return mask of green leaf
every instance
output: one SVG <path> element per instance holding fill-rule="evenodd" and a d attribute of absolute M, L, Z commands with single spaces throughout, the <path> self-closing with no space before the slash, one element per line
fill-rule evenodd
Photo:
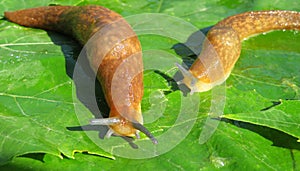
<path fill-rule="evenodd" d="M 67 75 L 65 64 L 66 54 L 75 54 L 79 47 L 75 42 L 65 36 L 48 33 L 42 30 L 22 27 L 2 19 L 0 24 L 0 158 L 1 170 L 84 170 L 115 170 L 120 169 L 143 170 L 243 170 L 247 167 L 251 170 L 300 170 L 299 124 L 300 50 L 300 33 L 292 31 L 278 31 L 250 38 L 243 42 L 241 56 L 226 84 L 226 104 L 223 119 L 210 139 L 203 145 L 199 145 L 199 139 L 212 107 L 211 103 L 214 99 L 211 91 L 184 98 L 171 79 L 177 71 L 173 63 L 183 60 L 171 48 L 178 43 L 184 43 L 173 38 L 156 35 L 138 35 L 144 51 L 155 50 L 177 57 L 168 59 L 158 53 L 153 56 L 145 54 L 144 65 L 150 68 L 159 61 L 159 70 L 148 69 L 144 75 L 145 94 L 142 103 L 145 121 L 152 121 L 145 124 L 157 137 L 163 135 L 173 128 L 179 132 L 170 135 L 163 143 L 176 141 L 175 137 L 179 137 L 190 127 L 194 127 L 175 147 L 156 157 L 145 159 L 120 158 L 115 151 L 130 148 L 125 142 L 120 146 L 114 146 L 120 141 L 116 138 L 101 140 L 97 131 L 71 131 L 66 128 L 87 124 L 92 115 L 80 102 L 72 97 L 73 82 Z M 251 10 L 269 10 L 276 9 L 300 11 L 299 0 L 279 1 L 255 1 L 206 0 L 202 1 L 158 0 L 95 1 L 85 0 L 44 0 L 40 1 L 26 0 L 0 0 L 0 16 L 7 11 L 53 4 L 66 5 L 84 5 L 93 4 L 102 5 L 126 16 L 151 12 L 167 14 L 191 23 L 199 29 L 209 27 L 227 16 Z M 186 115 L 187 120 L 175 125 L 182 107 L 182 100 L 189 99 L 200 100 L 200 106 L 195 116 Z M 113 149 L 109 151 L 99 148 L 103 144 L 112 144 Z M 78 106 L 83 109 L 81 121 L 76 114 Z M 191 100 L 188 105 L 195 106 Z M 143 138 L 137 143 L 143 143 Z"/>
<path fill-rule="evenodd" d="M 176 148 L 168 153 L 155 158 L 136 160 L 121 158 L 114 160 L 83 154 L 76 154 L 74 159 L 61 159 L 49 155 L 45 155 L 42 162 L 32 158 L 27 157 L 18 157 L 12 162 L 3 167 L 3 169 L 10 169 L 21 168 L 35 170 L 42 168 L 52 170 L 54 165 L 56 169 L 73 170 L 79 170 L 83 169 L 88 170 L 95 170 L 101 168 L 107 170 L 112 170 L 129 169 L 142 170 L 140 169 L 151 170 L 155 169 L 160 170 L 165 170 L 169 169 L 174 170 L 188 170 L 197 168 L 201 170 L 215 170 L 219 169 L 226 170 L 231 170 L 235 169 L 240 170 L 244 168 L 250 168 L 253 170 L 285 170 L 289 168 L 293 168 L 294 161 L 290 151 L 283 148 L 272 146 L 270 141 L 251 131 L 240 129 L 237 130 L 236 127 L 230 124 L 223 123 L 219 126 L 223 129 L 219 129 L 214 135 L 214 138 L 204 145 L 199 145 L 197 141 L 192 140 L 195 135 L 191 134 Z M 297 156 L 300 154 L 297 150 L 293 151 L 294 155 Z M 186 149 L 188 145 L 188 151 L 183 152 L 182 149 Z"/>
<path fill-rule="evenodd" d="M 290 101 L 282 101 L 281 104 L 264 111 L 256 112 L 243 113 L 231 114 L 224 115 L 223 118 L 225 118 L 239 121 L 248 122 L 254 124 L 260 125 L 279 130 L 297 138 L 300 139 L 300 110 L 299 105 L 300 107 L 300 101 L 298 100 L 294 100 Z"/>
<path fill-rule="evenodd" d="M 284 35 L 293 40 L 299 40 L 299 35 L 294 32 L 288 32 L 283 35 L 281 30 L 264 35 L 261 35 L 248 40 L 244 43 L 244 48 L 242 57 L 238 63 L 238 65 L 233 72 L 231 77 L 227 82 L 229 84 L 234 84 L 234 88 L 227 89 L 227 94 L 239 94 L 233 100 L 231 95 L 227 101 L 228 111 L 225 112 L 224 118 L 260 125 L 279 130 L 299 139 L 300 124 L 299 111 L 300 111 L 299 104 L 300 95 L 299 92 L 300 88 L 299 65 L 300 61 L 299 50 L 294 43 L 283 44 L 282 37 Z M 254 47 L 254 50 L 246 48 L 250 47 Z M 274 37 L 278 39 L 278 41 L 274 41 Z M 235 102 L 239 100 L 239 105 Z"/>

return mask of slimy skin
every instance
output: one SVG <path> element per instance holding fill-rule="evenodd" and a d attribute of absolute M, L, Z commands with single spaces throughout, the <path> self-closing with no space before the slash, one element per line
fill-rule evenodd
<path fill-rule="evenodd" d="M 141 112 L 141 102 L 143 94 L 143 75 L 142 71 L 143 67 L 141 52 L 141 45 L 136 35 L 128 23 L 118 14 L 106 8 L 99 6 L 49 6 L 20 10 L 12 12 L 5 12 L 5 18 L 12 22 L 25 26 L 38 28 L 55 31 L 69 35 L 75 38 L 81 45 L 85 45 L 87 52 L 87 57 L 91 68 L 95 72 L 104 92 L 106 100 L 110 108 L 109 118 L 97 119 L 90 120 L 92 125 L 109 125 L 110 129 L 107 134 L 109 136 L 112 134 L 120 136 L 132 137 L 136 135 L 138 138 L 138 131 L 145 133 L 156 145 L 157 141 L 143 125 L 143 118 Z"/>
<path fill-rule="evenodd" d="M 300 30 L 300 13 L 293 11 L 278 11 L 264 11 L 248 12 L 228 17 L 218 23 L 208 32 L 207 37 L 203 44 L 202 51 L 191 67 L 187 70 L 178 64 L 177 65 L 184 78 L 177 83 L 184 84 L 192 91 L 190 93 L 207 91 L 217 85 L 221 84 L 227 79 L 231 72 L 240 55 L 241 49 L 241 42 L 248 37 L 258 34 L 275 30 Z"/>

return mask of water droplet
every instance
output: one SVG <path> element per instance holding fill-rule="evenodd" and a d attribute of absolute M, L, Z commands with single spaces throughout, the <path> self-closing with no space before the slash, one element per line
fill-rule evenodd
<path fill-rule="evenodd" d="M 229 161 L 228 160 L 228 159 L 222 157 L 212 156 L 210 158 L 213 165 L 217 168 L 221 168 L 227 165 Z"/>

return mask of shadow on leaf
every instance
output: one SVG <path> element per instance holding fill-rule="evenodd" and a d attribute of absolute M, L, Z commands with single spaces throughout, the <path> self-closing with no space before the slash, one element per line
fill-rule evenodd
<path fill-rule="evenodd" d="M 77 64 L 80 66 L 75 68 L 80 70 L 75 72 L 80 72 L 80 78 L 76 78 L 75 81 L 73 77 L 75 67 L 77 60 L 76 60 L 79 55 L 82 48 L 76 41 L 70 38 L 55 32 L 49 31 L 47 32 L 53 43 L 60 46 L 65 58 L 65 62 L 66 74 L 72 79 L 75 84 L 76 88 L 76 94 L 79 101 L 87 107 L 96 118 L 108 117 L 109 109 L 104 97 L 103 91 L 99 82 L 93 78 L 94 74 L 92 70 L 89 66 L 88 60 L 81 60 L 81 63 Z M 68 130 L 73 131 L 99 131 L 99 137 L 103 139 L 108 129 L 108 126 L 97 126 L 85 125 L 83 126 L 79 126 L 67 127 Z M 94 82 L 95 86 L 95 90 L 91 90 L 87 88 L 87 84 L 91 84 L 91 80 L 95 80 Z M 89 102 L 96 99 L 97 107 Z"/>
<path fill-rule="evenodd" d="M 240 128 L 246 129 L 250 131 L 254 132 L 269 140 L 273 142 L 273 146 L 285 148 L 289 149 L 293 149 L 300 150 L 300 144 L 296 141 L 298 140 L 297 138 L 283 132 L 269 127 L 258 125 L 253 124 L 245 122 L 238 121 L 227 119 L 223 119 L 221 120 L 231 124 L 232 124 Z"/>

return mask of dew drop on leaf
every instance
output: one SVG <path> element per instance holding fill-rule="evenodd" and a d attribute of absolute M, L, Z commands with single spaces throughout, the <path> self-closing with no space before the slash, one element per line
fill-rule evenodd
<path fill-rule="evenodd" d="M 211 163 L 215 166 L 213 167 L 220 168 L 221 168 L 227 165 L 228 163 L 228 159 L 222 157 L 212 156 L 210 157 Z"/>

